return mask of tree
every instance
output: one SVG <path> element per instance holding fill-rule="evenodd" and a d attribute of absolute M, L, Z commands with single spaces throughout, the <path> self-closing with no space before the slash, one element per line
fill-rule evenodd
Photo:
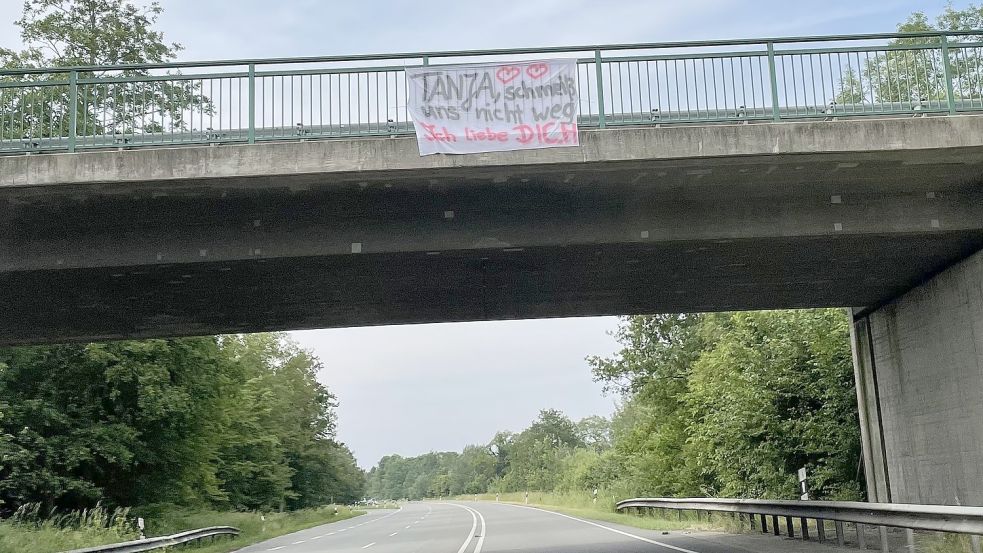
<path fill-rule="evenodd" d="M 856 67 L 850 66 L 841 79 L 838 103 L 855 103 L 859 99 L 868 98 L 873 102 L 906 103 L 918 106 L 941 106 L 948 100 L 944 64 L 940 49 L 900 49 L 888 50 L 873 56 L 856 57 Z M 958 48 L 958 42 L 979 42 L 983 35 L 968 35 L 950 40 L 949 59 L 954 96 L 959 98 L 979 98 L 983 93 L 983 73 L 980 69 L 982 60 L 978 48 Z M 983 5 L 969 4 L 964 10 L 956 10 L 950 3 L 933 21 L 923 12 L 915 12 L 897 27 L 898 32 L 974 31 L 983 27 Z M 928 45 L 939 45 L 939 38 L 903 38 L 892 40 L 889 44 L 895 47 Z"/>
<path fill-rule="evenodd" d="M 202 338 L 1 349 L 0 354 L 0 395 L 4 400 L 0 434 L 6 435 L 7 446 L 0 456 L 0 498 L 8 508 L 35 501 L 47 507 L 86 508 L 101 500 L 117 505 L 130 505 L 142 501 L 169 501 L 189 504 L 223 500 L 212 461 L 221 440 L 214 423 L 223 407 L 224 392 L 235 375 L 235 367 L 224 362 L 214 339 Z"/>
<path fill-rule="evenodd" d="M 600 416 L 595 415 L 583 418 L 576 424 L 578 437 L 584 445 L 598 452 L 608 449 L 611 444 L 610 434 L 611 430 L 611 425 L 609 420 Z"/>
<path fill-rule="evenodd" d="M 100 502 L 113 506 L 138 506 L 161 502 L 247 509 L 299 508 L 362 496 L 364 479 L 349 450 L 334 440 L 334 397 L 315 379 L 320 362 L 281 335 L 252 335 L 7 348 L 0 349 L 0 497 L 0 509 L 12 510 L 26 503 L 40 503 L 46 508 L 88 508 Z"/>
<path fill-rule="evenodd" d="M 182 48 L 180 44 L 166 42 L 162 33 L 153 29 L 162 10 L 157 1 L 143 7 L 126 0 L 25 0 L 22 18 L 17 21 L 25 47 L 22 52 L 0 49 L 0 66 L 8 69 L 164 63 L 173 60 Z M 212 105 L 194 81 L 184 80 L 174 73 L 174 79 L 149 82 L 129 82 L 97 83 L 84 80 L 100 77 L 124 79 L 151 75 L 147 69 L 127 69 L 118 71 L 80 71 L 77 77 L 81 80 L 75 108 L 78 114 L 77 128 L 80 135 L 117 137 L 121 141 L 135 134 L 188 129 L 191 121 L 190 113 L 211 113 Z M 42 85 L 46 81 L 56 82 L 68 80 L 67 72 L 42 75 L 11 75 L 0 77 L 0 81 L 35 81 L 39 86 L 12 88 L 0 96 L 0 118 L 16 123 L 4 128 L 4 138 L 67 136 L 71 101 L 68 85 Z"/>

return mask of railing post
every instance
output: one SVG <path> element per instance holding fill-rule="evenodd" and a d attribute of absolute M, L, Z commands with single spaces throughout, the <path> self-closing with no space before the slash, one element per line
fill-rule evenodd
<path fill-rule="evenodd" d="M 77 71 L 70 71 L 69 76 L 69 117 L 68 140 L 68 152 L 75 152 L 76 148 L 77 134 L 78 104 L 78 75 Z"/>
<path fill-rule="evenodd" d="M 255 64 L 250 63 L 248 66 L 248 98 L 247 102 L 248 106 L 248 143 L 253 144 L 256 142 L 255 107 Z"/>
<path fill-rule="evenodd" d="M 941 46 L 944 76 L 948 106 L 948 113 L 953 116 L 956 112 L 955 99 L 953 83 L 953 74 L 949 56 L 948 40 L 946 34 L 941 34 Z"/>
<path fill-rule="evenodd" d="M 422 65 L 425 66 L 429 66 L 429 56 L 423 56 L 422 59 Z"/>
<path fill-rule="evenodd" d="M 776 64 L 775 59 L 774 44 L 768 41 L 767 46 L 768 63 L 772 101 L 772 117 L 774 121 L 778 121 L 781 119 L 778 90 Z"/>
<path fill-rule="evenodd" d="M 599 49 L 595 51 L 595 66 L 597 85 L 598 111 L 598 124 L 599 128 L 605 128 L 606 124 L 603 87 L 603 76 L 602 67 L 601 52 Z"/>

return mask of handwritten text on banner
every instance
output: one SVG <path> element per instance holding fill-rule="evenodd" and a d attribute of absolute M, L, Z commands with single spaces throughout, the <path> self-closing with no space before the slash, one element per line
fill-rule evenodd
<path fill-rule="evenodd" d="M 427 66 L 405 69 L 409 86 L 408 107 L 415 126 L 421 155 L 440 153 L 456 154 L 541 148 L 579 146 L 577 119 L 579 112 L 576 59 L 500 64 L 485 64 L 442 66 Z"/>

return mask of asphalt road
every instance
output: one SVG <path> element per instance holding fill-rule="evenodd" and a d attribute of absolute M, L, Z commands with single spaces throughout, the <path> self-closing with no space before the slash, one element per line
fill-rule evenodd
<path fill-rule="evenodd" d="M 398 510 L 374 510 L 365 515 L 283 536 L 242 549 L 240 553 L 313 553 L 332 552 L 355 553 L 486 553 L 509 552 L 540 553 L 714 553 L 829 552 L 835 550 L 830 546 L 759 535 L 732 535 L 712 533 L 693 534 L 674 532 L 669 535 L 607 523 L 602 523 L 523 506 L 484 502 L 413 502 Z"/>

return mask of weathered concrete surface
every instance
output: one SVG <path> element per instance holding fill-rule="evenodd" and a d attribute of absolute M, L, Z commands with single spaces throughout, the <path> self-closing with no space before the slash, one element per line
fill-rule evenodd
<path fill-rule="evenodd" d="M 857 321 L 854 341 L 864 436 L 865 457 L 871 460 L 867 469 L 873 500 L 912 503 L 957 504 L 983 506 L 983 251 L 942 272 L 927 282 Z"/>
<path fill-rule="evenodd" d="M 817 306 L 877 306 L 983 247 L 983 117 L 952 117 L 699 127 L 633 128 L 584 131 L 582 148 L 420 158 L 413 138 L 346 140 L 0 157 L 0 342 L 7 343 L 441 321 Z"/>
<path fill-rule="evenodd" d="M 581 147 L 486 153 L 463 156 L 419 156 L 415 138 L 411 137 L 264 143 L 253 145 L 144 149 L 82 153 L 0 157 L 0 186 L 19 186 L 195 180 L 363 172 L 427 170 L 432 171 L 454 168 L 498 168 L 506 176 L 519 168 L 529 166 L 590 164 L 631 161 L 676 160 L 704 160 L 708 158 L 794 154 L 849 154 L 846 159 L 856 162 L 878 152 L 952 151 L 983 146 L 983 116 L 968 116 L 885 119 L 669 127 L 631 127 L 581 131 Z"/>

